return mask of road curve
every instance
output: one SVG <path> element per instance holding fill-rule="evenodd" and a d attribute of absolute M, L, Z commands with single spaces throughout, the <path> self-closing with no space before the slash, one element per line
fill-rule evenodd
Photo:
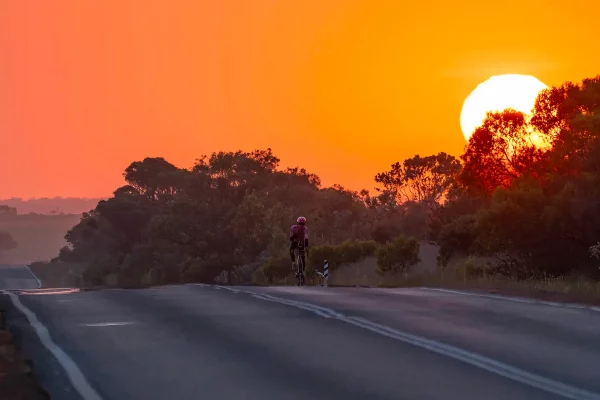
<path fill-rule="evenodd" d="M 22 266 L 0 265 L 0 290 L 29 289 L 39 288 L 41 285 L 40 281 L 35 277 L 28 267 Z"/>
<path fill-rule="evenodd" d="M 180 285 L 138 290 L 107 290 L 72 292 L 46 290 L 15 292 L 12 297 L 48 330 L 52 343 L 63 352 L 64 357 L 42 345 L 28 318 L 7 295 L 1 299 L 9 309 L 9 322 L 19 333 L 23 348 L 35 360 L 36 372 L 53 399 L 82 399 L 72 381 L 81 387 L 88 385 L 100 399 L 142 398 L 147 399 L 201 398 L 220 399 L 562 399 L 567 398 L 600 399 L 600 312 L 521 303 L 416 289 L 380 289 L 268 287 L 263 288 Z M 82 376 L 64 371 L 71 361 Z"/>

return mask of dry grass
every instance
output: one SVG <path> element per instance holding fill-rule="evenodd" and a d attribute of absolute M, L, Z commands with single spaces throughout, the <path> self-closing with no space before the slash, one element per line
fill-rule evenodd
<path fill-rule="evenodd" d="M 427 274 L 408 277 L 391 277 L 383 279 L 380 283 L 379 287 L 435 287 L 453 289 L 459 289 L 515 296 L 528 297 L 551 301 L 583 303 L 587 304 L 600 305 L 600 282 L 592 281 L 582 278 L 557 278 L 516 280 L 500 276 L 487 276 L 471 278 L 461 277 L 454 273 L 437 272 L 432 274 Z"/>
<path fill-rule="evenodd" d="M 368 257 L 358 262 L 338 268 L 330 272 L 329 284 L 333 286 L 401 287 L 434 287 L 474 291 L 535 298 L 551 301 L 571 302 L 600 305 L 600 282 L 593 281 L 579 277 L 550 278 L 544 279 L 517 280 L 495 275 L 470 276 L 469 272 L 479 268 L 486 269 L 486 265 L 493 261 L 489 258 L 482 258 L 465 257 L 454 259 L 444 271 L 437 268 L 435 259 L 436 247 L 421 245 L 421 257 L 422 261 L 408 272 L 391 276 L 379 276 L 376 272 L 376 261 L 374 257 Z"/>
<path fill-rule="evenodd" d="M 330 284 L 342 286 L 397 287 L 435 287 L 451 289 L 459 289 L 516 296 L 528 297 L 551 301 L 571 302 L 600 305 L 600 282 L 590 280 L 583 278 L 557 278 L 518 280 L 500 276 L 490 275 L 475 277 L 468 277 L 459 269 L 421 273 L 415 272 L 381 277 L 370 271 L 374 267 L 365 268 L 369 262 L 363 262 L 363 265 L 355 265 L 341 268 L 331 274 Z"/>

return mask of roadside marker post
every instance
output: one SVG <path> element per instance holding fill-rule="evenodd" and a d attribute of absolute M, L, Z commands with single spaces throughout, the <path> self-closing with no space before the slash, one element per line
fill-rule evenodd
<path fill-rule="evenodd" d="M 328 279 L 329 275 L 328 268 L 328 260 L 325 260 L 324 263 L 324 269 L 323 273 L 324 281 L 324 287 L 327 287 L 328 285 Z"/>

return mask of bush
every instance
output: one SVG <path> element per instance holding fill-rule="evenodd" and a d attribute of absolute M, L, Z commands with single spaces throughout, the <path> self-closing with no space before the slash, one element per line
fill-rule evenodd
<path fill-rule="evenodd" d="M 245 284 L 249 284 L 253 283 L 253 279 L 254 273 L 260 265 L 256 263 L 254 264 L 247 264 L 235 267 L 229 274 L 229 283 L 235 285 Z"/>
<path fill-rule="evenodd" d="M 287 252 L 282 252 L 269 258 L 267 262 L 261 266 L 257 272 L 258 274 L 255 273 L 255 279 L 258 275 L 261 279 L 265 279 L 267 283 L 271 284 L 278 280 L 284 279 L 286 277 L 292 272 L 291 264 L 291 260 Z"/>
<path fill-rule="evenodd" d="M 598 260 L 600 260 L 600 242 L 598 242 L 598 243 L 589 247 L 589 249 L 588 249 L 590 253 L 592 258 L 594 258 Z"/>
<path fill-rule="evenodd" d="M 493 275 L 492 271 L 485 267 L 484 265 L 478 264 L 473 256 L 469 256 L 463 265 L 459 267 L 455 270 L 455 273 L 458 278 L 464 279 L 468 279 L 481 278 L 487 275 Z"/>
<path fill-rule="evenodd" d="M 310 256 L 307 262 L 307 273 L 312 274 L 314 271 L 322 269 L 324 261 L 327 260 L 329 264 L 329 269 L 332 270 L 340 266 L 356 262 L 366 257 L 374 254 L 378 246 L 377 242 L 371 240 L 369 241 L 346 241 L 337 246 L 326 245 L 316 246 L 310 250 Z"/>
<path fill-rule="evenodd" d="M 466 215 L 457 218 L 449 224 L 442 227 L 439 236 L 438 241 L 440 245 L 440 251 L 438 257 L 438 263 L 442 266 L 446 266 L 452 256 L 458 254 L 466 254 L 475 249 L 477 238 L 477 222 L 476 215 Z"/>
<path fill-rule="evenodd" d="M 377 273 L 381 275 L 392 275 L 399 272 L 403 272 L 420 261 L 419 256 L 420 245 L 415 238 L 408 238 L 402 235 L 395 238 L 393 241 L 379 247 L 376 252 L 377 262 Z"/>
<path fill-rule="evenodd" d="M 225 285 L 230 283 L 229 274 L 229 272 L 224 270 L 216 277 L 215 278 L 215 283 L 222 285 Z"/>

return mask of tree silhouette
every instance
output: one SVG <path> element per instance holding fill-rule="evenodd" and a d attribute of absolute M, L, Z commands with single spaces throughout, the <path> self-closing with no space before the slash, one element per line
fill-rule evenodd
<path fill-rule="evenodd" d="M 455 175 L 461 170 L 460 162 L 454 157 L 442 152 L 436 155 L 424 157 L 417 155 L 402 162 L 393 164 L 390 170 L 376 175 L 375 181 L 383 186 L 383 191 L 389 193 L 399 203 L 410 201 L 431 205 L 440 201 L 454 182 Z"/>
<path fill-rule="evenodd" d="M 551 138 L 553 147 L 551 155 L 553 170 L 564 175 L 578 174 L 598 161 L 594 159 L 598 153 L 593 149 L 599 147 L 600 133 L 600 76 L 590 79 L 586 79 L 579 83 L 568 82 L 560 86 L 543 91 L 538 98 L 535 105 L 535 112 L 530 123 L 540 131 L 545 132 Z"/>
<path fill-rule="evenodd" d="M 464 153 L 461 157 L 463 161 L 463 167 L 459 177 L 460 182 L 469 188 L 486 195 L 491 195 L 497 187 L 509 187 L 515 179 L 525 174 L 536 176 L 541 176 L 540 166 L 547 155 L 547 150 L 538 148 L 531 138 L 532 130 L 523 113 L 510 109 L 497 113 L 489 113 L 481 126 L 477 128 L 471 137 Z"/>

